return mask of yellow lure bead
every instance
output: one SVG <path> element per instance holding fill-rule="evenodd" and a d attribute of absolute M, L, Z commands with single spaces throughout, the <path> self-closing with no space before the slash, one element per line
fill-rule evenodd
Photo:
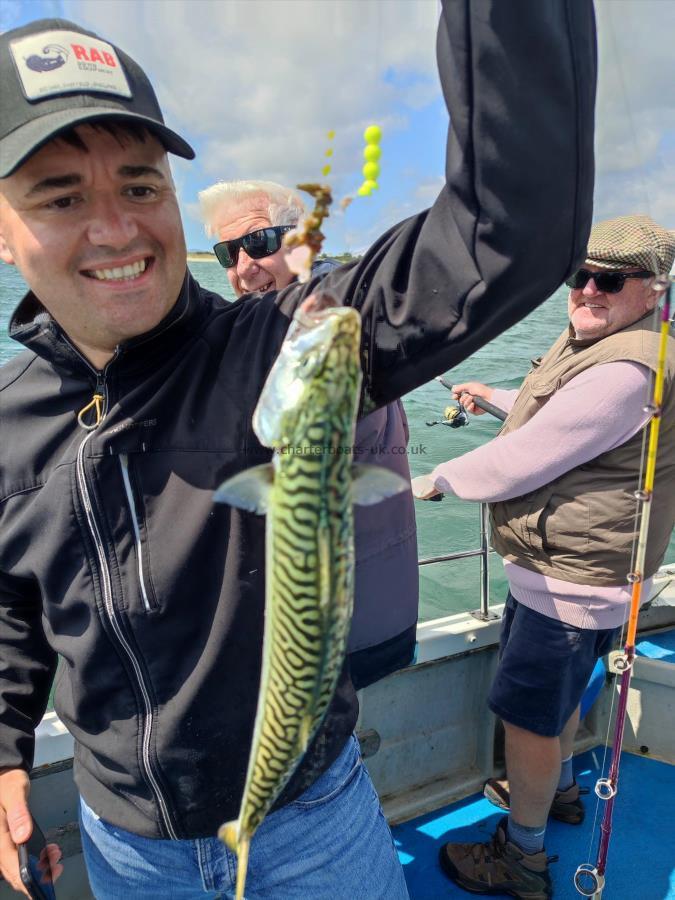
<path fill-rule="evenodd" d="M 333 140 L 335 136 L 335 130 L 331 130 L 327 132 L 327 136 L 329 140 Z"/>
<path fill-rule="evenodd" d="M 377 181 L 371 179 L 367 179 L 362 186 L 362 187 L 366 188 L 370 191 L 379 189 L 379 185 L 378 185 Z"/>
<path fill-rule="evenodd" d="M 381 155 L 381 149 L 378 145 L 374 144 L 367 144 L 364 148 L 363 152 L 363 156 L 366 161 L 376 162 L 380 159 Z"/>
<path fill-rule="evenodd" d="M 325 176 L 329 175 L 329 174 L 331 170 L 331 166 L 327 164 L 328 165 L 324 165 L 321 171 L 322 171 L 322 175 Z"/>
<path fill-rule="evenodd" d="M 357 193 L 360 196 L 367 196 L 371 194 L 371 188 L 367 187 L 366 182 L 358 188 Z"/>
<path fill-rule="evenodd" d="M 332 148 L 328 148 L 325 152 L 325 154 L 323 154 L 327 157 L 331 157 L 332 156 L 334 151 L 333 150 Z"/>
<path fill-rule="evenodd" d="M 366 180 L 371 180 L 376 181 L 380 171 L 380 165 L 376 162 L 366 162 L 362 168 L 362 172 Z"/>
<path fill-rule="evenodd" d="M 365 129 L 364 134 L 364 139 L 367 144 L 377 144 L 380 142 L 382 135 L 382 131 L 380 127 L 376 125 L 370 125 Z"/>

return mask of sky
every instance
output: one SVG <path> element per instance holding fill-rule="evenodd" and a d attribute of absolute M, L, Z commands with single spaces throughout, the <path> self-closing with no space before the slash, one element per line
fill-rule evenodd
<path fill-rule="evenodd" d="M 369 197 L 356 199 L 344 213 L 335 209 L 325 227 L 327 252 L 360 252 L 390 225 L 430 205 L 442 184 L 447 118 L 435 65 L 435 32 L 440 8 L 438 0 L 1 0 L 0 31 L 46 16 L 71 19 L 125 50 L 141 64 L 153 83 L 168 125 L 185 137 L 198 153 L 194 162 L 171 157 L 189 249 L 210 248 L 198 215 L 197 192 L 218 180 L 261 178 L 289 184 L 319 180 L 327 147 L 333 146 L 331 184 L 337 199 L 354 192 L 360 183 L 364 128 L 373 122 L 383 128 L 380 188 Z M 675 54 L 671 48 L 675 25 L 675 0 L 597 0 L 600 69 L 597 106 L 595 220 L 636 212 L 647 213 L 668 228 L 675 229 Z"/>

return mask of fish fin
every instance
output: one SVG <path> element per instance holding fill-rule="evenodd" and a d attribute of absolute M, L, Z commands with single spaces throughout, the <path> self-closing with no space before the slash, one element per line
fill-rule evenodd
<path fill-rule="evenodd" d="M 234 852 L 238 852 L 239 844 L 239 824 L 238 820 L 232 820 L 221 825 L 218 831 L 218 838 L 224 843 Z"/>
<path fill-rule="evenodd" d="M 302 720 L 300 728 L 300 740 L 303 750 L 306 750 L 311 736 L 313 721 L 313 717 L 307 713 Z"/>
<path fill-rule="evenodd" d="M 353 504 L 367 506 L 376 504 L 387 498 L 403 492 L 410 489 L 410 481 L 384 467 L 370 464 L 360 464 L 352 466 L 352 479 L 351 494 Z"/>
<path fill-rule="evenodd" d="M 225 503 L 254 513 L 265 514 L 268 508 L 268 500 L 271 486 L 274 480 L 274 468 L 271 462 L 243 470 L 222 483 L 214 494 L 215 502 Z"/>

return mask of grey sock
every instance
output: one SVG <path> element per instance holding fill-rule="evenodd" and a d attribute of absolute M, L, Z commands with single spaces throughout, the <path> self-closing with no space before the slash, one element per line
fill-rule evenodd
<path fill-rule="evenodd" d="M 561 761 L 561 774 L 557 789 L 559 791 L 564 791 L 571 787 L 574 781 L 573 764 L 573 756 L 571 755 Z"/>
<path fill-rule="evenodd" d="M 528 855 L 536 853 L 540 851 L 544 848 L 544 838 L 546 827 L 545 825 L 532 827 L 521 825 L 517 823 L 509 815 L 507 826 L 507 837 Z"/>

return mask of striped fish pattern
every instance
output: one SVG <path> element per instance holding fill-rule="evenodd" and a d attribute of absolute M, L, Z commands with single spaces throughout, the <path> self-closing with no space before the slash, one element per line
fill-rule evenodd
<path fill-rule="evenodd" d="M 262 443 L 276 450 L 271 464 L 252 468 L 226 481 L 216 493 L 216 500 L 266 514 L 266 598 L 261 683 L 246 781 L 238 819 L 221 827 L 219 835 L 238 855 L 236 900 L 243 898 L 250 840 L 301 760 L 328 707 L 342 667 L 351 618 L 354 580 L 353 502 L 374 503 L 407 487 L 407 483 L 387 470 L 371 466 L 358 466 L 355 483 L 351 452 L 361 384 L 359 312 L 347 307 L 317 308 L 322 301 L 315 301 L 315 309 L 298 311 L 263 390 L 253 418 L 253 427 Z"/>

